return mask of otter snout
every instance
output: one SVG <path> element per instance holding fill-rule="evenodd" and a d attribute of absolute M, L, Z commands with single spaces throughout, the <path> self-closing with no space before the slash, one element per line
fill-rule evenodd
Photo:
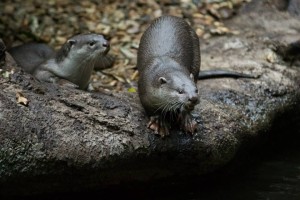
<path fill-rule="evenodd" d="M 198 95 L 192 95 L 194 96 L 190 96 L 188 100 L 190 103 L 195 105 L 199 103 L 199 100 Z"/>
<path fill-rule="evenodd" d="M 187 110 L 193 110 L 196 104 L 197 105 L 199 102 L 199 98 L 197 93 L 194 93 L 190 95 L 189 96 L 185 106 Z"/>
<path fill-rule="evenodd" d="M 104 49 L 103 53 L 106 54 L 110 49 L 110 45 L 109 41 L 108 41 L 104 38 L 103 37 L 101 41 L 100 39 L 100 44 L 103 49 Z"/>
<path fill-rule="evenodd" d="M 93 50 L 93 51 L 97 50 L 104 54 L 108 52 L 110 48 L 110 44 L 108 40 L 105 39 L 103 35 L 93 34 L 85 34 L 80 36 L 82 37 L 78 38 L 79 43 L 81 41 L 83 43 L 88 44 L 89 49 Z"/>
<path fill-rule="evenodd" d="M 110 47 L 110 45 L 109 41 L 108 41 L 104 39 L 102 46 L 108 48 Z"/>

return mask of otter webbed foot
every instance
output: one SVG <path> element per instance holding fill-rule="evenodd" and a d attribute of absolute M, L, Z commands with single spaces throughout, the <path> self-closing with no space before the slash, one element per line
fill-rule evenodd
<path fill-rule="evenodd" d="M 163 120 L 161 120 L 159 116 L 151 116 L 149 121 L 147 127 L 154 131 L 154 133 L 160 135 L 161 137 L 165 137 L 165 136 L 169 135 L 169 128 L 170 128 L 168 124 L 168 123 Z"/>
<path fill-rule="evenodd" d="M 179 118 L 178 118 L 181 122 L 181 128 L 184 132 L 192 134 L 192 135 L 196 132 L 197 128 L 197 123 L 193 117 L 190 113 L 185 113 L 187 114 L 183 114 L 179 115 Z"/>

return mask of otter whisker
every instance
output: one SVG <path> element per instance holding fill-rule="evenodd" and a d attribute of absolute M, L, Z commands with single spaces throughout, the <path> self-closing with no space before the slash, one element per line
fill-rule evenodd
<path fill-rule="evenodd" d="M 169 102 L 163 102 L 155 104 L 156 105 L 160 106 L 153 112 L 155 113 L 160 110 L 162 110 L 160 109 L 164 107 L 169 103 L 171 103 L 177 100 L 174 99 L 173 101 Z"/>
<path fill-rule="evenodd" d="M 166 103 L 164 107 L 163 108 L 162 112 L 164 120 L 165 120 L 167 115 L 168 109 L 167 111 L 169 103 Z"/>
<path fill-rule="evenodd" d="M 172 112 L 174 105 L 176 105 L 177 101 L 178 100 L 174 99 L 172 101 L 168 103 L 168 112 Z"/>
<path fill-rule="evenodd" d="M 176 101 L 170 109 L 172 110 L 170 110 L 171 114 L 171 120 L 177 119 L 178 117 L 178 110 L 182 104 L 181 102 Z"/>
<path fill-rule="evenodd" d="M 159 106 L 154 112 L 155 113 L 165 106 L 165 105 L 167 103 L 163 102 L 159 104 L 155 104 Z"/>
<path fill-rule="evenodd" d="M 170 117 L 171 115 L 171 120 L 176 119 L 176 115 L 177 115 L 176 111 L 178 106 L 180 103 L 179 102 L 175 102 L 170 109 L 170 114 L 171 112 Z"/>
<path fill-rule="evenodd" d="M 167 102 L 167 103 L 163 111 L 161 112 L 164 113 L 164 117 L 166 118 L 167 113 L 170 113 L 170 117 L 172 114 L 172 108 L 174 105 L 175 104 L 176 106 L 177 100 L 175 99 L 171 100 L 173 101 Z"/>

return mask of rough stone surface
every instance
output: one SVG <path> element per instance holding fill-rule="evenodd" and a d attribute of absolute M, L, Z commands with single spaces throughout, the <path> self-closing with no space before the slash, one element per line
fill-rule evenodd
<path fill-rule="evenodd" d="M 292 66 L 271 50 L 274 42 L 285 42 L 283 38 L 293 38 L 298 32 L 296 27 L 300 27 L 300 22 L 286 13 L 269 8 L 264 11 L 264 15 L 251 12 L 228 22 L 232 26 L 241 27 L 241 34 L 214 38 L 202 43 L 202 69 L 218 68 L 227 69 L 258 75 L 259 79 L 213 79 L 199 81 L 200 103 L 194 111 L 200 115 L 197 133 L 192 136 L 184 134 L 177 130 L 172 130 L 170 136 L 163 139 L 155 136 L 146 126 L 147 120 L 136 93 L 91 93 L 72 88 L 37 82 L 29 75 L 17 70 L 7 79 L 1 72 L 0 83 L 0 189 L 2 194 L 28 194 L 55 191 L 64 191 L 136 181 L 154 180 L 173 176 L 202 175 L 220 168 L 232 160 L 244 147 L 254 145 L 260 138 L 267 137 L 274 121 L 287 112 L 299 113 L 300 93 L 300 69 L 297 60 Z M 16 93 L 21 93 L 29 102 L 27 106 L 17 102 Z"/>

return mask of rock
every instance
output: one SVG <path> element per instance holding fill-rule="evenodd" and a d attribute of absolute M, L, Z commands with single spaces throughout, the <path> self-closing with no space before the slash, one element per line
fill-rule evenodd
<path fill-rule="evenodd" d="M 0 76 L 0 189 L 1 195 L 33 194 L 47 192 L 61 192 L 97 188 L 121 183 L 126 184 L 132 182 L 166 179 L 173 177 L 197 176 L 207 174 L 223 167 L 234 159 L 238 159 L 237 155 L 244 156 L 264 141 L 260 138 L 268 138 L 272 134 L 270 130 L 274 122 L 283 126 L 292 119 L 281 117 L 290 112 L 294 118 L 299 118 L 300 108 L 300 70 L 296 65 L 292 67 L 278 55 L 278 59 L 273 59 L 272 63 L 267 61 L 266 52 L 272 51 L 265 41 L 266 36 L 271 40 L 274 34 L 292 33 L 293 27 L 299 27 L 299 21 L 274 12 L 265 10 L 263 14 L 274 18 L 267 17 L 269 23 L 263 23 L 265 19 L 261 13 L 249 20 L 249 16 L 245 15 L 230 21 L 229 25 L 242 28 L 238 36 L 223 36 L 212 38 L 202 43 L 202 69 L 221 68 L 259 75 L 259 79 L 212 79 L 199 81 L 200 103 L 195 109 L 195 113 L 199 114 L 197 133 L 192 136 L 185 134 L 178 130 L 172 130 L 170 136 L 163 139 L 155 136 L 146 126 L 148 120 L 135 92 L 102 93 L 93 93 L 39 82 L 21 71 L 17 71 L 8 78 Z M 21 93 L 29 102 L 25 105 L 17 102 L 16 93 Z M 223 48 L 228 41 L 239 41 L 236 48 Z M 269 24 L 276 24 L 282 27 L 275 32 Z M 252 17 L 256 13 L 249 13 Z M 290 26 L 291 23 L 298 26 Z"/>

